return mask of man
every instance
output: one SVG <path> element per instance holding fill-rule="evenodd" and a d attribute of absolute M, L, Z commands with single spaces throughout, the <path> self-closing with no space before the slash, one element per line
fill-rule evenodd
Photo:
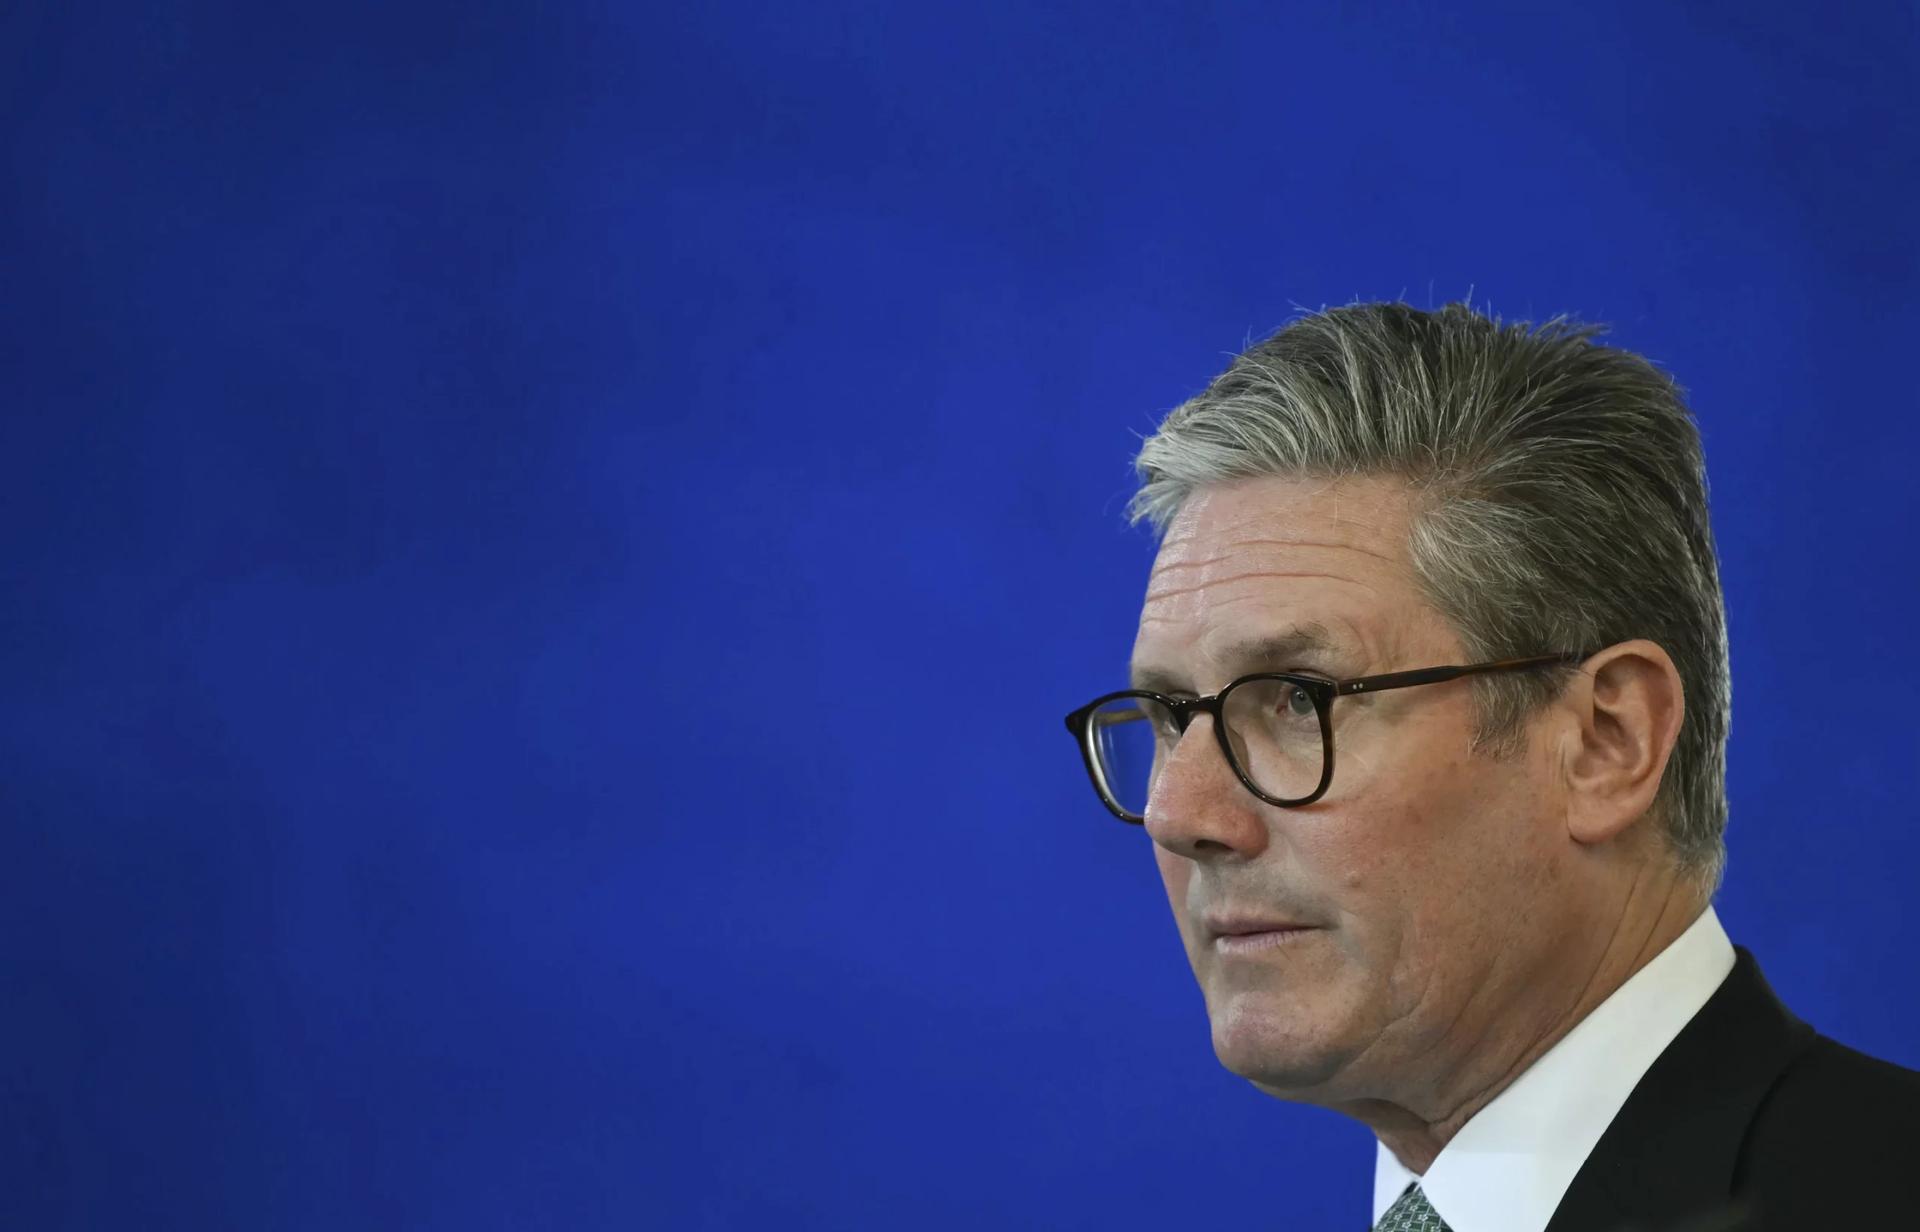
<path fill-rule="evenodd" d="M 1729 690 L 1724 621 L 1697 431 L 1673 383 L 1640 357 L 1596 344 L 1594 327 L 1503 325 L 1459 304 L 1431 313 L 1370 303 L 1307 316 L 1239 356 L 1202 394 L 1176 409 L 1141 450 L 1135 511 L 1163 533 L 1139 622 L 1131 685 L 1068 716 L 1096 789 L 1111 812 L 1146 828 L 1208 1013 L 1218 1059 L 1271 1096 L 1335 1108 L 1376 1133 L 1375 1227 L 1497 1232 L 1920 1226 L 1904 1168 L 1920 1143 L 1920 1076 L 1820 1038 L 1774 999 L 1750 953 L 1733 948 L 1710 906 L 1722 870 Z"/>

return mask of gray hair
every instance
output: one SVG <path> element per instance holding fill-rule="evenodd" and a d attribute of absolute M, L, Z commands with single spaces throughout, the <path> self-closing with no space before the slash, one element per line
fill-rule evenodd
<path fill-rule="evenodd" d="M 1142 484 L 1128 511 L 1161 534 L 1190 493 L 1203 486 L 1254 476 L 1399 475 L 1418 495 L 1408 550 L 1424 593 L 1478 660 L 1597 649 L 1636 637 L 1653 640 L 1671 655 L 1685 688 L 1685 717 L 1653 806 L 1677 865 L 1713 891 L 1725 866 L 1725 751 L 1730 709 L 1728 653 L 1700 439 L 1679 387 L 1644 357 L 1592 341 L 1606 329 L 1557 317 L 1540 325 L 1501 322 L 1458 302 L 1428 313 L 1400 303 L 1363 303 L 1304 316 L 1239 355 L 1202 393 L 1174 409 L 1140 450 L 1135 465 Z M 1497 756 L 1517 750 L 1527 718 L 1563 687 L 1565 672 L 1491 674 L 1475 680 L 1479 747 Z"/>

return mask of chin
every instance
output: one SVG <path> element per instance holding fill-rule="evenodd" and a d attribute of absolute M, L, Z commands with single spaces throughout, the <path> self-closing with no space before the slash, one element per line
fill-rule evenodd
<path fill-rule="evenodd" d="M 1214 1052 L 1223 1067 L 1276 1095 L 1327 1087 L 1350 1059 L 1349 1050 L 1341 1047 L 1329 1025 L 1302 1014 L 1300 1005 L 1282 1006 L 1261 1003 L 1264 998 L 1241 995 L 1210 1011 Z"/>

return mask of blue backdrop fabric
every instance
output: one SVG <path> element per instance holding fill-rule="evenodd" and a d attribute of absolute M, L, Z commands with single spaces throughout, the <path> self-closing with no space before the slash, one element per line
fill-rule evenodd
<path fill-rule="evenodd" d="M 1843 1042 L 1920 1067 L 1914 899 L 1920 854 L 1914 351 L 1920 296 L 1920 34 L 1913 5 L 883 4 L 9 5 L 0 16 L 4 128 L 0 674 L 0 1227 L 33 1229 L 1331 1227 L 1364 1223 L 1372 1140 L 1332 1114 L 1271 1102 L 1219 1069 L 1144 838 L 1100 811 L 1059 717 L 1121 676 L 1153 543 L 1121 519 L 1136 439 L 1247 344 L 1306 308 L 1376 297 L 1595 319 L 1680 378 L 1703 424 L 1736 678 L 1726 922 L 1794 1007 Z"/>

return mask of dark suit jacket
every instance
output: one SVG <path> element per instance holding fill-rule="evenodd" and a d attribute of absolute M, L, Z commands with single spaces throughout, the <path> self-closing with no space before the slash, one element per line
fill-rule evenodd
<path fill-rule="evenodd" d="M 1796 1230 L 1920 1229 L 1920 1074 L 1861 1054 L 1818 1034 L 1779 1003 L 1748 950 L 1736 947 L 1736 965 L 1726 980 L 1644 1075 L 1573 1181 L 1546 1232 L 1782 1232 Z"/>

